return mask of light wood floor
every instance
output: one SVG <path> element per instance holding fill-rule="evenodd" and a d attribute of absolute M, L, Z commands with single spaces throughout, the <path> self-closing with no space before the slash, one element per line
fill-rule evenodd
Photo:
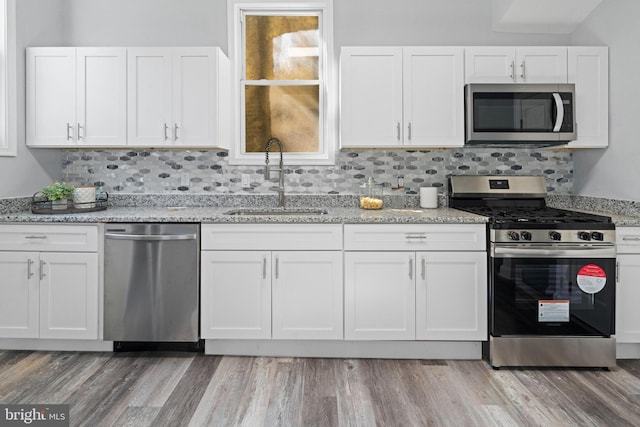
<path fill-rule="evenodd" d="M 511 369 L 493 370 L 481 361 L 449 361 L 219 357 L 188 353 L 81 353 L 0 351 L 0 403 L 51 404 L 70 404 L 71 425 L 97 426 L 329 426 L 640 426 L 640 361 L 619 361 L 619 367 L 609 372 L 598 370 L 525 370 Z"/>

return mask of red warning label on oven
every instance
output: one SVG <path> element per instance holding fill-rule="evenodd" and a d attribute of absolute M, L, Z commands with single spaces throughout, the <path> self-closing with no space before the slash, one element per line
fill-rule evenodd
<path fill-rule="evenodd" d="M 601 267 L 595 264 L 588 264 L 579 269 L 577 276 L 577 282 L 580 289 L 584 292 L 590 294 L 594 294 L 600 292 L 604 287 L 606 283 L 606 273 Z"/>

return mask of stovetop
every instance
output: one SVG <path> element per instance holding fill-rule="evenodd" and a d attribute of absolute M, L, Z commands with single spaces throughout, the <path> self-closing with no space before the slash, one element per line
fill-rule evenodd
<path fill-rule="evenodd" d="M 524 226 L 538 229 L 542 228 L 555 229 L 577 229 L 585 227 L 591 228 L 612 229 L 613 225 L 610 217 L 599 215 L 575 211 L 553 208 L 545 206 L 539 207 L 508 207 L 466 206 L 457 208 L 459 209 L 484 216 L 490 217 L 490 222 L 494 228 L 508 228 Z"/>

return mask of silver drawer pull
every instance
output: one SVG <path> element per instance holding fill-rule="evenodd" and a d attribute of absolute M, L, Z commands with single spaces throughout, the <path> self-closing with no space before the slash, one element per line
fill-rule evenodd
<path fill-rule="evenodd" d="M 406 234 L 405 238 L 408 240 L 424 240 L 427 238 L 426 234 Z"/>
<path fill-rule="evenodd" d="M 24 239 L 45 239 L 48 237 L 45 235 L 29 235 L 24 237 L 26 238 Z"/>
<path fill-rule="evenodd" d="M 622 240 L 625 241 L 640 241 L 640 236 L 624 236 Z"/>

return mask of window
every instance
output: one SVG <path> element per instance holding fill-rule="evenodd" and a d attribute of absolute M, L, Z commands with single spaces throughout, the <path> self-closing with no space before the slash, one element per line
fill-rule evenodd
<path fill-rule="evenodd" d="M 16 111 L 15 48 L 15 5 L 14 0 L 0 0 L 0 24 L 3 28 L 0 32 L 0 156 L 16 156 L 17 151 L 15 130 Z"/>
<path fill-rule="evenodd" d="M 285 162 L 292 165 L 315 164 L 333 164 L 335 153 L 336 127 L 332 118 L 335 113 L 335 74 L 333 57 L 331 24 L 332 10 L 331 0 L 319 2 L 294 2 L 290 1 L 271 3 L 229 0 L 230 28 L 230 44 L 229 53 L 233 66 L 235 127 L 233 148 L 229 161 L 233 164 L 264 164 L 264 152 L 266 143 L 272 136 L 282 140 L 285 153 Z"/>

